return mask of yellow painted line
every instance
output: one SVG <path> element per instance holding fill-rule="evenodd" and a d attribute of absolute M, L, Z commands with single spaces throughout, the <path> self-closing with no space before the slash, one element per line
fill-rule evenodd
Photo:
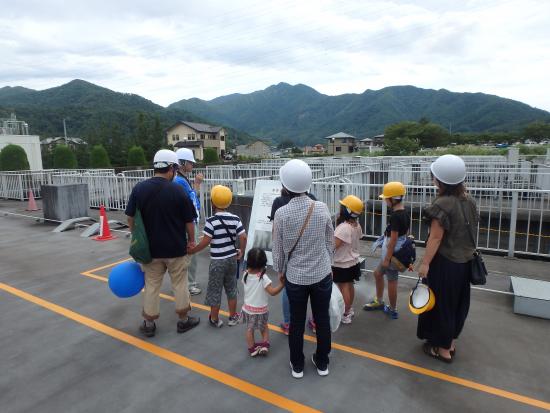
<path fill-rule="evenodd" d="M 188 369 L 255 398 L 290 412 L 319 412 L 319 411 L 279 395 L 268 390 L 231 375 L 198 362 L 166 349 L 116 329 L 63 307 L 0 282 L 0 289 L 5 291 L 22 299 L 33 303 L 106 335 L 140 349 L 172 363 Z"/>
<path fill-rule="evenodd" d="M 361 357 L 373 360 L 389 365 L 430 377 L 476 390 L 504 398 L 550 411 L 550 403 L 511 392 L 447 374 L 390 358 L 365 351 L 352 347 L 332 342 L 332 348 Z M 192 307 L 201 309 L 206 311 L 210 311 L 210 307 L 200 304 L 192 303 Z M 270 330 L 282 333 L 283 332 L 281 328 L 272 324 L 267 324 Z M 107 282 L 107 278 L 95 275 L 81 273 L 92 278 Z M 309 335 L 304 335 L 304 340 L 315 343 L 317 338 Z M 174 301 L 174 297 L 161 293 L 160 296 L 167 300 Z M 229 316 L 227 312 L 220 310 L 220 315 Z"/>
<path fill-rule="evenodd" d="M 125 258 L 127 259 L 120 260 L 116 262 L 96 268 L 83 272 L 82 275 L 87 275 L 95 273 L 97 271 L 99 271 L 107 268 L 112 267 L 118 264 L 132 260 L 132 258 Z"/>

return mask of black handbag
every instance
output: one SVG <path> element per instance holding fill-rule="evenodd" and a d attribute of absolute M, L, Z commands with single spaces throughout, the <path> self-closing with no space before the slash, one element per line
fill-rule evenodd
<path fill-rule="evenodd" d="M 467 218 L 465 212 L 463 208 L 462 203 L 460 203 L 465 222 L 468 227 L 468 232 L 475 249 L 472 260 L 469 261 L 470 267 L 470 283 L 473 285 L 486 285 L 486 277 L 488 274 L 483 258 L 480 251 L 477 248 L 474 236 L 471 227 L 470 223 Z"/>

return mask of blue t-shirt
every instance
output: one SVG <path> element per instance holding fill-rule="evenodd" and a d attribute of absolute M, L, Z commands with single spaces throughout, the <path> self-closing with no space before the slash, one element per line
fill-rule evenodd
<path fill-rule="evenodd" d="M 132 191 L 125 212 L 127 216 L 134 217 L 137 207 L 140 210 L 149 242 L 150 251 L 153 258 L 176 258 L 187 254 L 187 244 L 186 223 L 192 222 L 196 219 L 195 209 L 189 198 L 180 186 L 161 177 L 153 177 L 137 184 Z"/>
<path fill-rule="evenodd" d="M 184 190 L 193 204 L 195 208 L 195 210 L 197 217 L 195 222 L 198 223 L 200 216 L 200 200 L 196 192 L 192 187 L 188 179 L 184 176 L 178 174 L 175 179 L 174 182 L 182 186 Z"/>

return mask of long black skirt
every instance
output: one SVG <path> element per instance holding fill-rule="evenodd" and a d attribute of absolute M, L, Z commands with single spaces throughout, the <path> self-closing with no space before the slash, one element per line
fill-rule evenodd
<path fill-rule="evenodd" d="M 463 328 L 470 306 L 470 268 L 469 263 L 455 263 L 437 253 L 431 262 L 427 278 L 427 283 L 434 293 L 435 297 L 435 305 L 432 310 L 419 315 L 417 330 L 418 339 L 426 340 L 433 346 L 447 349 L 451 347 L 452 340 L 458 338 Z"/>

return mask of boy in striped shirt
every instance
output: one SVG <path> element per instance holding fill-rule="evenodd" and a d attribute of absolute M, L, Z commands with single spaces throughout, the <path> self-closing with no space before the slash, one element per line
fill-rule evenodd
<path fill-rule="evenodd" d="M 209 277 L 206 295 L 205 304 L 211 307 L 209 318 L 209 322 L 211 326 L 219 328 L 223 327 L 223 321 L 219 319 L 222 291 L 224 288 L 227 296 L 230 317 L 227 325 L 234 326 L 239 322 L 239 316 L 236 310 L 238 289 L 237 284 L 237 262 L 242 256 L 242 251 L 236 249 L 235 244 L 236 238 L 239 237 L 239 244 L 243 249 L 246 245 L 247 239 L 245 230 L 239 217 L 226 211 L 232 201 L 232 193 L 230 189 L 221 185 L 217 185 L 212 188 L 211 199 L 214 209 L 214 215 L 206 219 L 203 236 L 198 245 L 187 252 L 193 255 L 210 245 L 210 256 Z"/>

